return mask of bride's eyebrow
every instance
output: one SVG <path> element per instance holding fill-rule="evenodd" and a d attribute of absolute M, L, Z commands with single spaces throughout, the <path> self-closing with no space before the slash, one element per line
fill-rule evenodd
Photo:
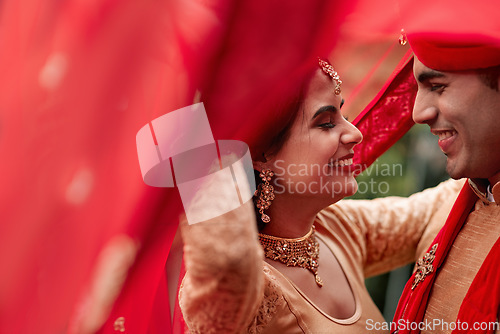
<path fill-rule="evenodd" d="M 312 119 L 314 119 L 319 115 L 325 112 L 330 112 L 334 113 L 338 112 L 338 109 L 335 107 L 331 105 L 327 105 L 329 106 L 323 106 L 319 108 L 313 116 Z"/>

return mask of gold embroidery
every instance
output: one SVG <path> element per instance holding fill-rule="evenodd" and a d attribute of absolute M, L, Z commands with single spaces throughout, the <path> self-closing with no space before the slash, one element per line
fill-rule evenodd
<path fill-rule="evenodd" d="M 413 284 L 411 289 L 414 290 L 417 285 L 425 279 L 427 275 L 428 275 L 434 271 L 432 264 L 435 258 L 435 253 L 439 244 L 435 243 L 432 247 L 430 251 L 424 255 L 424 257 L 417 262 L 417 268 Z"/>
<path fill-rule="evenodd" d="M 114 330 L 116 331 L 125 332 L 125 327 L 124 325 L 125 319 L 124 317 L 120 317 L 116 319 L 114 323 Z"/>

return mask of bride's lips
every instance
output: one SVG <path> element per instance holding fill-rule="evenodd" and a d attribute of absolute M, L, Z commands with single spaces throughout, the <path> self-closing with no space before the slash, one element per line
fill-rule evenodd
<path fill-rule="evenodd" d="M 445 130 L 431 130 L 431 132 L 435 135 L 439 137 L 438 144 L 442 151 L 442 152 L 446 154 L 450 152 L 452 144 L 453 144 L 457 136 L 457 132 L 455 130 L 447 129 Z"/>
<path fill-rule="evenodd" d="M 333 168 L 347 172 L 352 172 L 355 166 L 353 163 L 353 159 L 354 155 L 353 153 L 350 153 L 346 155 L 337 159 L 331 161 L 328 165 Z"/>

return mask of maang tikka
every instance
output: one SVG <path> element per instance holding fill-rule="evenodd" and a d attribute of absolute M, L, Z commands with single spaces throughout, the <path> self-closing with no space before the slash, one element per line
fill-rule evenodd
<path fill-rule="evenodd" d="M 263 212 L 270 207 L 272 201 L 275 199 L 274 188 L 270 183 L 271 180 L 274 175 L 273 171 L 269 169 L 265 169 L 260 172 L 259 176 L 262 180 L 262 182 L 257 188 L 254 195 L 256 196 L 256 205 L 261 215 L 261 220 L 265 223 L 269 223 L 271 219 L 268 215 Z"/>
<path fill-rule="evenodd" d="M 318 64 L 324 73 L 328 75 L 332 79 L 335 84 L 335 88 L 334 91 L 335 95 L 340 95 L 341 91 L 341 87 L 342 81 L 333 66 L 326 60 L 324 60 L 320 58 L 318 58 Z"/>

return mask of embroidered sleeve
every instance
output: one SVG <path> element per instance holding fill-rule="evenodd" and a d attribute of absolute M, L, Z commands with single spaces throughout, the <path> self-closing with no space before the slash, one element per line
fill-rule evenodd
<path fill-rule="evenodd" d="M 443 224 L 465 180 L 448 180 L 435 187 L 415 194 L 407 198 L 399 197 L 389 197 L 370 200 L 344 200 L 330 207 L 337 224 L 342 224 L 354 243 L 359 245 L 359 256 L 364 268 L 365 276 L 370 276 L 382 273 L 415 261 L 420 253 L 428 247 Z"/>
<path fill-rule="evenodd" d="M 266 326 L 271 322 L 278 311 L 285 306 L 285 301 L 282 292 L 277 283 L 275 278 L 267 266 L 263 266 L 263 271 L 265 280 L 264 289 L 264 294 L 262 302 L 259 307 L 256 315 L 248 327 L 248 334 L 260 334 Z"/>
<path fill-rule="evenodd" d="M 264 296 L 263 252 L 258 242 L 256 226 L 252 204 L 249 202 L 233 211 L 208 221 L 182 227 L 186 272 L 179 295 L 179 300 L 184 318 L 191 332 L 196 333 L 233 333 L 246 332 L 250 323 L 255 316 Z"/>

